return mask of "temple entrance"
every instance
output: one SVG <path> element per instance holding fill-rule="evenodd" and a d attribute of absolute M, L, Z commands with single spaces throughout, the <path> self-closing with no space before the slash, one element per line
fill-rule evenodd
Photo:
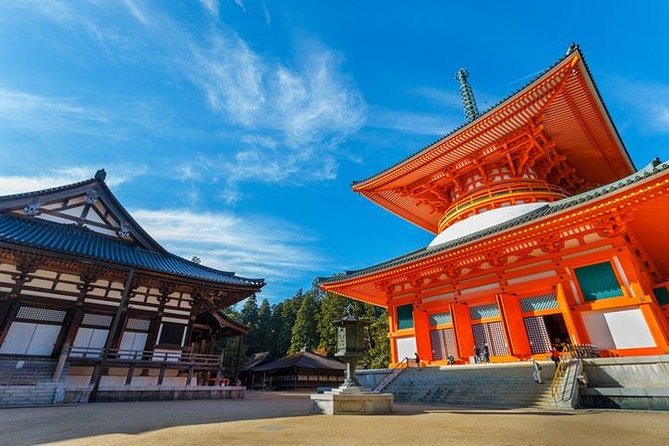
<path fill-rule="evenodd" d="M 524 318 L 525 327 L 533 354 L 542 353 L 548 353 L 551 349 L 552 345 L 556 345 L 570 342 L 569 334 L 562 314 L 558 313 L 544 316 L 534 316 Z"/>
<path fill-rule="evenodd" d="M 555 345 L 570 343 L 570 337 L 562 314 L 553 314 L 551 315 L 543 316 L 544 321 L 549 338 L 552 344 Z"/>

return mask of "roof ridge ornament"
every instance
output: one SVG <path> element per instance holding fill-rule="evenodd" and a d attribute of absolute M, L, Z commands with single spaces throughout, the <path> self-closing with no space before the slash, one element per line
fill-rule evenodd
<path fill-rule="evenodd" d="M 575 51 L 579 50 L 580 49 L 580 45 L 578 43 L 574 42 L 572 42 L 568 48 L 565 55 L 568 55 Z"/>
<path fill-rule="evenodd" d="M 469 73 L 465 68 L 459 68 L 456 73 L 455 78 L 460 84 L 460 92 L 463 103 L 465 116 L 468 122 L 471 122 L 477 118 L 480 114 L 477 107 L 472 89 L 467 80 Z"/>
<path fill-rule="evenodd" d="M 105 169 L 103 168 L 104 169 L 99 169 L 95 174 L 94 179 L 95 179 L 101 182 L 104 182 L 106 178 L 106 174 L 107 176 Z"/>

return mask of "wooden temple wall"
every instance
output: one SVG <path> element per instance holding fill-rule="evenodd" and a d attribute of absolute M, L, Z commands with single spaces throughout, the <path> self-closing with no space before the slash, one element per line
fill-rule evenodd
<path fill-rule="evenodd" d="M 421 359 L 439 364 L 445 364 L 449 355 L 462 361 L 469 361 L 475 346 L 488 341 L 493 361 L 507 361 L 546 356 L 554 343 L 591 344 L 598 346 L 604 355 L 620 356 L 669 353 L 669 301 L 659 301 L 657 291 L 667 292 L 667 283 L 655 283 L 650 267 L 642 252 L 623 239 L 621 235 L 605 237 L 584 227 L 582 231 L 565 231 L 563 241 L 554 249 L 547 249 L 537 241 L 505 249 L 505 261 L 495 265 L 483 254 L 467 258 L 466 263 L 448 266 L 459 268 L 457 277 L 426 275 L 423 280 L 403 281 L 390 286 L 388 302 L 392 362 L 396 363 L 417 353 Z M 609 266 L 619 287 L 613 295 L 594 300 L 585 298 L 575 270 L 594 265 Z M 410 307 L 411 322 L 406 318 Z"/>
<path fill-rule="evenodd" d="M 0 263 L 0 354 L 22 356 L 44 356 L 57 357 L 66 341 L 71 346 L 78 348 L 102 349 L 105 345 L 110 332 L 112 321 L 120 306 L 125 285 L 121 280 L 103 279 L 88 281 L 80 275 L 39 267 L 27 274 L 25 282 L 18 284 L 16 279 L 20 274 L 15 265 L 5 261 Z M 161 290 L 140 285 L 133 290 L 116 335 L 110 348 L 138 351 L 148 350 L 163 351 L 181 350 L 187 343 L 191 326 L 191 297 L 188 293 L 175 291 L 168 295 L 168 299 L 161 305 Z M 91 374 L 91 367 L 71 370 L 71 374 Z M 19 290 L 17 296 L 11 297 L 12 290 Z M 125 375 L 126 371 L 118 371 L 119 375 Z M 110 370 L 110 375 L 115 375 L 114 370 Z"/>

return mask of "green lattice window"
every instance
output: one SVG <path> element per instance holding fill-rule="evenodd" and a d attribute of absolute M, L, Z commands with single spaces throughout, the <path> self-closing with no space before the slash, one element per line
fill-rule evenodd
<path fill-rule="evenodd" d="M 414 326 L 413 321 L 413 308 L 412 304 L 407 304 L 409 305 L 404 305 L 397 307 L 397 329 L 403 329 L 411 328 Z"/>
<path fill-rule="evenodd" d="M 661 305 L 669 305 L 669 291 L 666 287 L 662 286 L 664 287 L 660 287 L 653 289 L 654 294 L 660 306 Z"/>
<path fill-rule="evenodd" d="M 583 295 L 586 301 L 594 301 L 608 298 L 619 297 L 623 294 L 610 262 L 601 263 L 577 268 L 574 270 L 578 280 Z"/>

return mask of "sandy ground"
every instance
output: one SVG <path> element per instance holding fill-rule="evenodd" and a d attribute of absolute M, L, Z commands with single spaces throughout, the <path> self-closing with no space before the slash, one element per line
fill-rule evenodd
<path fill-rule="evenodd" d="M 249 393 L 246 400 L 104 403 L 54 408 L 0 409 L 0 445 L 41 444 L 51 442 L 70 445 L 192 445 L 412 445 L 557 445 L 568 446 L 591 445 L 669 445 L 669 413 L 649 412 L 582 411 L 573 413 L 530 410 L 484 410 L 443 408 L 428 406 L 395 405 L 395 414 L 388 416 L 338 416 L 310 415 L 308 395 L 268 393 Z"/>

